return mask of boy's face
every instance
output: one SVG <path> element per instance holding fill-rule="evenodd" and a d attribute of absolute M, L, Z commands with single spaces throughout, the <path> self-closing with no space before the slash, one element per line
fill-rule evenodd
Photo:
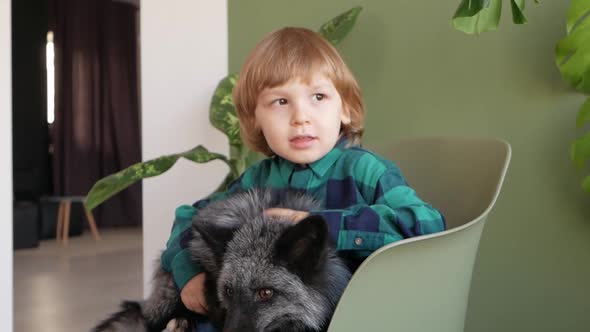
<path fill-rule="evenodd" d="M 261 129 L 266 140 L 272 151 L 279 156 L 292 162 L 300 164 L 307 164 L 312 163 L 322 158 L 334 147 L 339 137 L 341 123 L 350 124 L 350 117 L 347 111 L 343 109 L 341 97 L 330 79 L 316 73 L 307 84 L 299 79 L 291 80 L 281 86 L 264 89 L 259 95 L 255 112 L 256 124 Z"/>

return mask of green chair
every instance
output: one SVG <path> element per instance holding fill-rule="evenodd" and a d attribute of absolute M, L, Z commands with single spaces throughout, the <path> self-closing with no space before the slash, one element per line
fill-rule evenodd
<path fill-rule="evenodd" d="M 446 218 L 447 228 L 444 232 L 403 240 L 381 248 L 368 257 L 354 274 L 337 307 L 328 331 L 335 332 L 403 331 L 408 332 L 463 332 L 473 267 L 481 234 L 486 220 L 498 196 L 510 161 L 511 151 L 510 145 L 503 140 L 484 138 L 428 137 L 404 140 L 389 150 L 375 148 L 398 165 L 409 183 L 418 193 L 421 198 L 441 211 Z"/>

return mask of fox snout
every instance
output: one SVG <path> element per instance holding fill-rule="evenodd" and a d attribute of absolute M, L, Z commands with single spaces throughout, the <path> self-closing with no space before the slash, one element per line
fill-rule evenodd
<path fill-rule="evenodd" d="M 247 307 L 242 310 L 238 307 L 236 307 L 226 313 L 226 319 L 224 323 L 223 332 L 228 332 L 251 331 L 257 331 L 257 329 L 253 323 L 253 318 L 255 314 L 251 307 L 249 308 Z"/>

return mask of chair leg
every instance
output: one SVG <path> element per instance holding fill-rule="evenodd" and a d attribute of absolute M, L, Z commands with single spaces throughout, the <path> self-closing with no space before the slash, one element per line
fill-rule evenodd
<path fill-rule="evenodd" d="M 101 238 L 96 225 L 94 217 L 91 211 L 86 211 L 85 209 L 86 213 L 86 216 L 89 223 L 90 228 L 95 239 L 96 240 L 100 240 Z"/>
<path fill-rule="evenodd" d="M 65 203 L 64 223 L 63 236 L 63 241 L 64 245 L 67 245 L 68 243 L 69 230 L 70 222 L 71 200 L 66 200 Z"/>
<path fill-rule="evenodd" d="M 62 230 L 63 226 L 64 205 L 62 201 L 60 201 L 58 205 L 57 221 L 56 228 L 56 241 L 59 242 L 61 241 L 63 232 Z"/>

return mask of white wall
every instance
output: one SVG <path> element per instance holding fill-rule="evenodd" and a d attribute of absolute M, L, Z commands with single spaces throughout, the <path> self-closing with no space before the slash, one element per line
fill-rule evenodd
<path fill-rule="evenodd" d="M 217 82 L 227 75 L 228 52 L 227 21 L 227 0 L 197 0 L 151 1 L 143 0 L 141 4 L 140 14 L 141 20 L 142 134 L 143 161 L 165 154 L 180 152 L 202 144 L 212 151 L 228 154 L 227 137 L 210 126 L 208 118 L 209 103 Z M 212 192 L 223 179 L 228 170 L 223 163 L 217 161 L 207 164 L 195 164 L 189 161 L 181 160 L 167 173 L 159 177 L 148 179 L 143 182 L 143 235 L 144 295 L 149 293 L 148 283 L 154 267 L 153 263 L 164 247 L 170 233 L 175 208 L 182 204 L 190 204 Z"/>
<path fill-rule="evenodd" d="M 13 266 L 12 261 L 13 254 L 12 243 L 12 127 L 11 113 L 12 115 L 11 89 L 11 0 L 0 0 L 0 175 L 0 300 L 0 321 L 2 325 L 2 330 L 9 331 L 13 330 L 12 283 Z"/>

